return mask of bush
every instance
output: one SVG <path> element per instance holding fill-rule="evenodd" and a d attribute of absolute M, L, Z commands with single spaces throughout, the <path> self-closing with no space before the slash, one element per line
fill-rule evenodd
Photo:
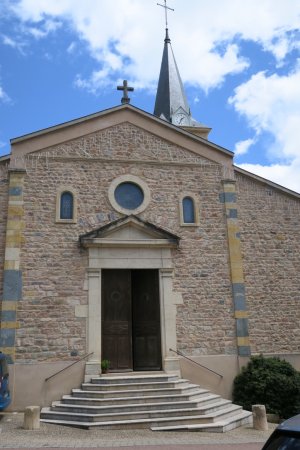
<path fill-rule="evenodd" d="M 271 413 L 278 414 L 280 418 L 286 419 L 300 412 L 300 373 L 295 370 L 292 365 L 285 361 L 275 357 L 264 357 L 260 355 L 251 358 L 247 366 L 243 368 L 240 374 L 235 377 L 233 391 L 233 401 L 241 406 L 245 409 L 251 411 L 253 404 L 261 404 L 265 405 L 267 413 Z"/>

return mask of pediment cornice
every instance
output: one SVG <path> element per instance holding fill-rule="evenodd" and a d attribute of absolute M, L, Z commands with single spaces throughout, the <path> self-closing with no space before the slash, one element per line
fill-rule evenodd
<path fill-rule="evenodd" d="M 80 236 L 79 239 L 80 245 L 85 248 L 96 247 L 109 247 L 142 248 L 156 247 L 165 248 L 174 248 L 178 247 L 180 239 L 178 236 L 168 231 L 149 222 L 143 220 L 136 216 L 130 215 L 109 223 L 97 229 Z"/>

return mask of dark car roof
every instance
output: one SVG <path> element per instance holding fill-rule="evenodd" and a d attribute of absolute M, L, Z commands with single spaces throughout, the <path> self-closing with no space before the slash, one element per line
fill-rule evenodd
<path fill-rule="evenodd" d="M 300 432 L 300 414 L 286 420 L 279 425 L 277 429 L 279 430 L 294 431 Z"/>

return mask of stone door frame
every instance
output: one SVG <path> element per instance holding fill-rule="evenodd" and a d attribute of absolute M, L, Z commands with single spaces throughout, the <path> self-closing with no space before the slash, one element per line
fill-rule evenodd
<path fill-rule="evenodd" d="M 161 324 L 162 367 L 165 372 L 180 374 L 179 357 L 169 349 L 177 350 L 176 337 L 176 305 L 182 303 L 182 295 L 173 291 L 173 267 L 171 249 L 172 245 L 166 240 L 157 241 L 149 239 L 138 247 L 127 242 L 125 246 L 119 241 L 115 241 L 114 246 L 111 241 L 107 247 L 99 238 L 93 246 L 89 247 L 89 266 L 87 270 L 88 278 L 88 307 L 87 330 L 87 353 L 94 352 L 86 364 L 86 378 L 100 374 L 101 360 L 101 341 L 102 337 L 101 324 L 101 277 L 102 269 L 157 269 L 159 273 L 160 304 Z"/>

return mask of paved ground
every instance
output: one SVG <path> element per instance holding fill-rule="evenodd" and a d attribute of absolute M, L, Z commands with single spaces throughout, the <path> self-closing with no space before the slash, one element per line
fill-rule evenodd
<path fill-rule="evenodd" d="M 125 450 L 215 450 L 219 449 L 226 450 L 260 450 L 263 444 L 275 426 L 270 423 L 268 432 L 259 432 L 248 426 L 239 428 L 226 433 L 178 432 L 153 432 L 149 430 L 109 430 L 105 431 L 97 429 L 87 430 L 45 424 L 41 424 L 41 429 L 34 431 L 27 431 L 22 428 L 23 420 L 23 414 L 7 414 L 0 419 L 0 449 L 42 449 L 72 448 L 88 450 L 102 449 L 113 450 L 118 446 Z"/>

